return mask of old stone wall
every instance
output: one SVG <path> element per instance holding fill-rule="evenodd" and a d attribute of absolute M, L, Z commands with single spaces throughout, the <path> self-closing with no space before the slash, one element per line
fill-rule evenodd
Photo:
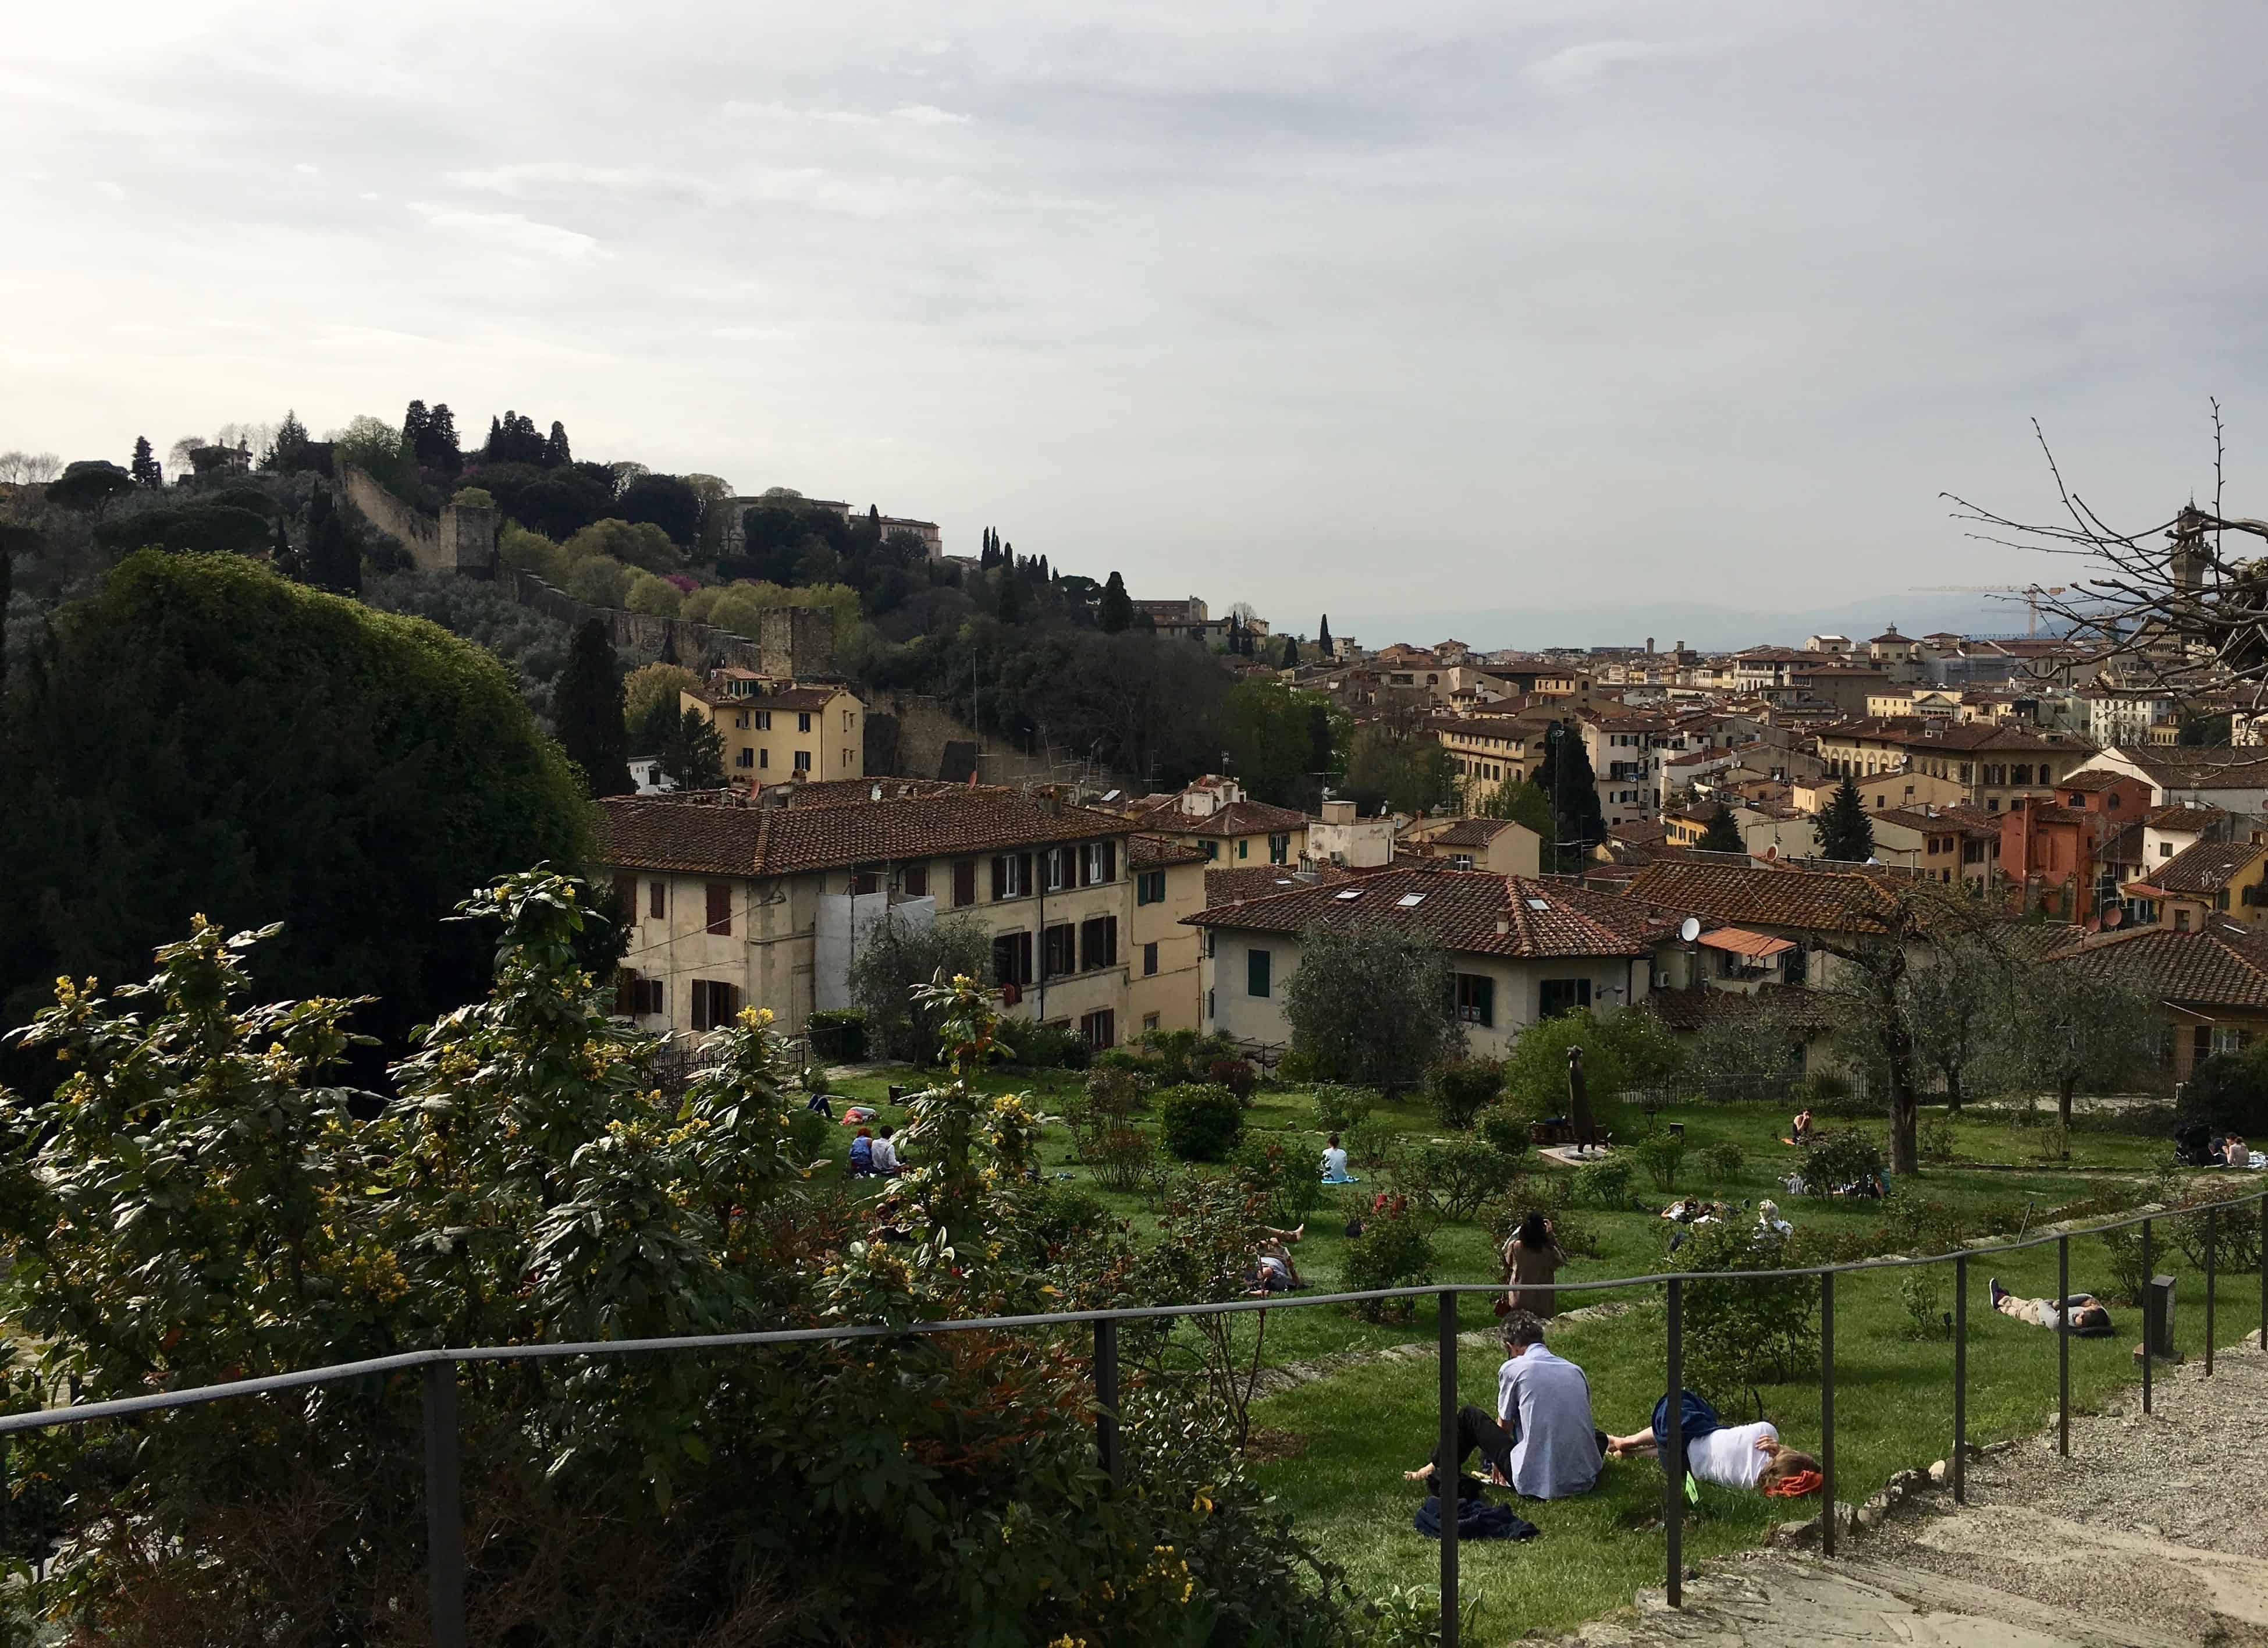
<path fill-rule="evenodd" d="M 525 570 L 514 568 L 503 581 L 518 602 L 576 629 L 594 616 L 607 624 L 610 639 L 617 650 L 644 657 L 659 656 L 666 643 L 673 645 L 678 662 L 697 672 L 711 667 L 740 667 L 771 676 L 808 678 L 831 674 L 834 663 L 834 614 L 825 609 L 784 608 L 768 610 L 760 614 L 759 635 L 752 638 L 692 621 L 592 607 Z"/>
<path fill-rule="evenodd" d="M 1005 784 L 1075 781 L 1107 788 L 1134 789 L 1130 780 L 1105 769 L 1089 769 L 1074 753 L 1046 747 L 1025 751 L 996 736 L 981 737 L 942 700 L 924 694 L 879 693 L 868 705 L 870 717 L 887 714 L 897 721 L 897 747 L 893 776 L 917 777 L 959 776 L 945 768 L 947 743 L 978 744 L 977 776 L 980 783 Z"/>
<path fill-rule="evenodd" d="M 439 526 L 435 521 L 385 489 L 372 476 L 342 459 L 335 463 L 336 477 L 344 498 L 373 526 L 398 540 L 420 570 L 454 570 L 453 560 L 445 561 Z"/>

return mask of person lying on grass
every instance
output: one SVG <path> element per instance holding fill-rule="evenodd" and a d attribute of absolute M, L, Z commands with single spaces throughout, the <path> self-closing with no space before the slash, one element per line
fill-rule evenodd
<path fill-rule="evenodd" d="M 1810 1454 L 1786 1446 L 1771 1421 L 1736 1426 L 1717 1425 L 1696 1436 L 1689 1424 L 1686 1443 L 1686 1468 L 1701 1482 L 1733 1489 L 1756 1490 L 1770 1495 L 1794 1497 L 1816 1490 L 1822 1480 L 1818 1461 Z M 1609 1438 L 1608 1449 L 1615 1457 L 1631 1459 L 1657 1459 L 1664 1438 L 1650 1428 L 1625 1436 Z"/>
<path fill-rule="evenodd" d="M 1274 1291 L 1287 1291 L 1307 1285 L 1290 1256 L 1287 1245 L 1303 1240 L 1305 1224 L 1288 1231 L 1263 1225 L 1255 1226 L 1259 1240 L 1253 1274 L 1254 1285 L 1249 1291 L 1252 1296 L 1262 1296 Z"/>
<path fill-rule="evenodd" d="M 2031 1299 L 2016 1296 L 1999 1284 L 1996 1277 L 1987 1281 L 1994 1310 L 2029 1324 L 2051 1329 L 2058 1326 L 2059 1312 L 2068 1315 L 2069 1331 L 2079 1335 L 2095 1337 L 2110 1335 L 2113 1330 L 2109 1312 L 2092 1293 L 2072 1294 L 2060 1302 L 2046 1298 Z"/>
<path fill-rule="evenodd" d="M 1594 1426 L 1587 1379 L 1580 1367 L 1543 1348 L 1544 1322 L 1528 1312 L 1515 1312 L 1503 1319 L 1502 1330 L 1506 1358 L 1498 1371 L 1499 1411 L 1496 1418 L 1469 1404 L 1459 1411 L 1456 1460 L 1434 1459 L 1418 1469 L 1403 1473 L 1405 1480 L 1427 1482 L 1429 1493 L 1443 1474 L 1461 1471 L 1463 1460 L 1477 1449 L 1489 1466 L 1489 1481 L 1531 1498 L 1555 1499 L 1587 1492 L 1596 1484 L 1607 1438 Z"/>

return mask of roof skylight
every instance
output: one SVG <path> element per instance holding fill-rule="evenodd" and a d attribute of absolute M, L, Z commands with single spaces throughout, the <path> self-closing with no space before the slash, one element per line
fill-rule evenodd
<path fill-rule="evenodd" d="M 1539 911 L 1549 911 L 1552 907 L 1547 900 L 1531 897 L 1526 901 L 1529 909 Z"/>
<path fill-rule="evenodd" d="M 1405 894 L 1396 901 L 1399 908 L 1410 908 L 1421 903 L 1425 895 L 1423 892 Z"/>
<path fill-rule="evenodd" d="M 1362 889 L 1351 889 L 1337 893 L 1335 896 L 1338 901 L 1349 901 L 1359 899 L 1362 894 Z"/>

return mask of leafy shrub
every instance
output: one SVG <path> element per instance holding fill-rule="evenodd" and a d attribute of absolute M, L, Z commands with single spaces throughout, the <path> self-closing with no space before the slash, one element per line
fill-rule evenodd
<path fill-rule="evenodd" d="M 1116 1047 L 1094 1055 L 1093 1067 L 1104 1070 L 1124 1071 L 1143 1079 L 1154 1080 L 1161 1075 L 1161 1062 L 1130 1048 Z"/>
<path fill-rule="evenodd" d="M 2233 1129 L 2246 1136 L 2268 1135 L 2268 1043 L 2257 1043 L 2240 1052 L 2214 1054 L 2198 1064 L 2181 1093 L 2180 1115 L 2183 1121 L 2198 1121 L 2217 1130 Z"/>
<path fill-rule="evenodd" d="M 814 1063 L 806 1066 L 802 1072 L 801 1082 L 806 1094 L 822 1097 L 830 1095 L 836 1092 L 823 1066 Z"/>
<path fill-rule="evenodd" d="M 867 1054 L 867 1015 L 862 1008 L 821 1010 L 811 1012 L 806 1020 L 806 1033 L 813 1058 L 833 1063 L 863 1063 Z"/>
<path fill-rule="evenodd" d="M 1918 1130 L 1918 1145 L 1920 1156 L 1926 1160 L 1941 1162 L 1952 1160 L 1955 1154 L 1955 1131 L 1950 1117 L 1936 1115 L 1921 1119 Z"/>
<path fill-rule="evenodd" d="M 1744 1170 L 1746 1164 L 1745 1153 L 1739 1144 L 1731 1140 L 1719 1140 L 1703 1146 L 1700 1153 L 1712 1173 L 1719 1179 L 1729 1180 L 1737 1178 Z"/>
<path fill-rule="evenodd" d="M 1511 1157 L 1523 1157 L 1528 1151 L 1531 1144 L 1528 1122 L 1511 1107 L 1502 1104 L 1494 1104 L 1482 1110 L 1474 1120 L 1475 1134 L 1493 1148 Z"/>
<path fill-rule="evenodd" d="M 2214 1256 L 2217 1274 L 2258 1269 L 2260 1252 L 2260 1218 L 2257 1203 L 2222 1209 L 2214 1222 Z M 2227 1200 L 2236 1188 L 2209 1181 L 2191 1186 L 2173 1205 L 2184 1210 L 2188 1216 L 2162 1221 L 2154 1228 L 2163 1229 L 2202 1276 L 2205 1262 L 2207 1220 L 2201 1210 Z M 2247 1182 L 2242 1188 L 2249 1194 L 2253 1184 Z"/>
<path fill-rule="evenodd" d="M 1918 1266 L 1902 1271 L 1899 1290 L 1901 1301 L 1908 1316 L 1905 1335 L 1920 1341 L 1950 1337 L 1950 1331 L 1942 1306 L 1942 1286 L 1939 1266 Z"/>
<path fill-rule="evenodd" d="M 2101 1238 L 2115 1287 L 2114 1297 L 2138 1306 L 2141 1302 L 2149 1275 L 2143 1262 L 2142 1243 L 2139 1226 L 2130 1225 L 2102 1232 Z"/>
<path fill-rule="evenodd" d="M 1363 1124 L 1379 1100 L 1374 1090 L 1336 1083 L 1320 1083 L 1314 1087 L 1312 1095 L 1317 1126 L 1322 1131 L 1344 1133 Z"/>
<path fill-rule="evenodd" d="M 1437 1648 L 1442 1639 L 1439 1589 L 1424 1585 L 1394 1585 L 1378 1597 L 1362 1601 L 1359 1610 L 1359 1639 L 1362 1648 Z M 1476 1593 L 1468 1602 L 1461 1587 L 1459 1598 L 1461 1615 L 1460 1640 L 1477 1640 L 1476 1622 L 1484 1604 L 1484 1596 Z"/>
<path fill-rule="evenodd" d="M 1323 1193 L 1317 1160 L 1282 1136 L 1269 1137 L 1248 1134 L 1237 1147 L 1233 1159 L 1238 1185 L 1249 1196 L 1265 1200 L 1266 1222 L 1285 1228 L 1300 1225 L 1321 1201 Z"/>
<path fill-rule="evenodd" d="M 1572 1195 L 1588 1204 L 1609 1210 L 1621 1210 L 1628 1206 L 1635 1171 L 1628 1159 L 1612 1159 L 1583 1164 L 1572 1174 Z"/>
<path fill-rule="evenodd" d="M 1236 1056 L 1236 1047 L 1226 1035 L 1187 1030 L 1146 1032 L 1142 1042 L 1159 1063 L 1158 1078 L 1165 1086 L 1182 1085 L 1201 1079 L 1202 1072 L 1216 1059 Z"/>
<path fill-rule="evenodd" d="M 1518 1159 L 1476 1139 L 1441 1143 L 1425 1142 L 1396 1156 L 1388 1171 L 1395 1184 L 1414 1205 L 1440 1221 L 1461 1222 L 1473 1219 L 1486 1204 L 1508 1192 L 1518 1175 Z"/>
<path fill-rule="evenodd" d="M 1022 1198 L 1020 1209 L 1021 1231 L 1029 1242 L 1031 1257 L 1044 1261 L 1055 1249 L 1094 1240 L 1097 1232 L 1111 1229 L 1114 1221 L 1108 1209 L 1093 1195 L 1071 1185 L 1054 1183 L 1032 1188 Z"/>
<path fill-rule="evenodd" d="M 1211 1085 L 1186 1085 L 1167 1090 L 1160 1098 L 1160 1131 L 1167 1149 L 1178 1159 L 1187 1162 L 1220 1162 L 1228 1159 L 1245 1129 L 1242 1107 L 1227 1089 Z"/>
<path fill-rule="evenodd" d="M 1666 1193 L 1675 1189 L 1687 1150 L 1687 1144 L 1683 1136 L 1663 1131 L 1646 1137 L 1632 1148 L 1631 1154 L 1646 1173 L 1657 1189 Z"/>
<path fill-rule="evenodd" d="M 1799 1086 L 1800 1102 L 1816 1114 L 1833 1116 L 1865 1115 L 1874 1114 L 1872 1105 L 1856 1100 L 1851 1079 L 1837 1071 L 1819 1071 L 1806 1077 Z"/>
<path fill-rule="evenodd" d="M 1808 1276 L 1775 1279 L 1689 1283 L 1684 1289 L 1684 1376 L 1689 1384 L 1724 1410 L 1751 1385 L 1784 1382 L 1807 1376 L 1817 1367 L 1819 1339 L 1815 1313 L 1819 1289 Z M 1678 1256 L 1683 1268 L 1691 1272 L 1769 1269 L 1785 1267 L 1790 1261 L 1784 1240 L 1748 1220 L 1731 1220 L 1697 1225 Z"/>
<path fill-rule="evenodd" d="M 1295 1047 L 1286 1048 L 1278 1060 L 1277 1073 L 1279 1079 L 1295 1085 L 1316 1081 L 1321 1062 L 1312 1052 Z"/>
<path fill-rule="evenodd" d="M 1362 1233 L 1345 1243 L 1342 1271 L 1342 1285 L 1349 1291 L 1422 1285 L 1432 1281 L 1433 1260 L 1430 1222 L 1401 1196 L 1380 1196 L 1365 1218 Z M 1360 1302 L 1350 1307 L 1358 1317 L 1370 1321 L 1408 1321 L 1414 1312 L 1414 1301 L 1407 1299 Z"/>
<path fill-rule="evenodd" d="M 1970 1233 L 1959 1213 L 1944 1203 L 1902 1194 L 1889 1201 L 1879 1230 L 1876 1252 L 1913 1255 L 1948 1254 L 1959 1248 Z"/>
<path fill-rule="evenodd" d="M 1629 1088 L 1657 1085 L 1668 1080 L 1683 1064 L 1685 1055 L 1658 1017 L 1650 1012 L 1616 1012 L 1600 1015 L 1582 1010 L 1554 1017 L 1525 1029 L 1514 1043 L 1504 1072 L 1504 1090 L 1508 1100 L 1523 1115 L 1536 1121 L 1567 1113 L 1567 1047 L 1582 1045 L 1587 1092 L 1594 1107 L 1613 1100 Z"/>
<path fill-rule="evenodd" d="M 1077 1140 L 1079 1159 L 1093 1171 L 1096 1181 L 1108 1190 L 1125 1193 L 1145 1189 L 1153 1181 L 1156 1164 L 1156 1145 L 1148 1134 L 1123 1122 L 1108 1122 Z"/>
<path fill-rule="evenodd" d="M 1093 1060 L 1093 1049 L 1084 1035 L 1071 1026 L 1044 1023 L 1023 1023 L 1008 1027 L 1005 1037 L 1014 1062 L 1029 1068 L 1086 1070 Z"/>
<path fill-rule="evenodd" d="M 1427 1088 L 1438 1118 L 1443 1127 L 1460 1130 L 1470 1128 L 1478 1113 L 1498 1100 L 1504 1085 L 1505 1063 L 1499 1059 L 1461 1059 L 1444 1063 L 1432 1070 Z"/>
<path fill-rule="evenodd" d="M 1885 1161 L 1879 1144 L 1873 1136 L 1857 1128 L 1817 1134 L 1804 1155 L 1800 1174 L 1808 1194 L 1824 1196 L 1845 1187 L 1863 1183 L 1882 1169 Z"/>
<path fill-rule="evenodd" d="M 1241 1103 L 1248 1104 L 1257 1089 L 1259 1079 L 1258 1071 L 1253 1063 L 1239 1056 L 1212 1059 L 1206 1066 L 1205 1073 L 1209 1083 L 1226 1088 Z"/>
<path fill-rule="evenodd" d="M 1134 1113 L 1142 1105 L 1144 1095 L 1140 1079 L 1135 1073 L 1120 1067 L 1106 1066 L 1091 1072 L 1085 1085 L 1085 1094 L 1088 1106 L 1094 1114 L 1123 1118 Z"/>
<path fill-rule="evenodd" d="M 1383 1122 L 1365 1121 L 1342 1131 L 1342 1144 L 1348 1151 L 1351 1165 L 1371 1170 L 1381 1168 L 1398 1151 L 1403 1135 L 1390 1124 Z"/>
<path fill-rule="evenodd" d="M 788 1119 L 786 1129 L 792 1157 L 799 1164 L 807 1164 L 830 1156 L 835 1135 L 833 1125 L 815 1112 L 799 1109 L 792 1113 Z"/>

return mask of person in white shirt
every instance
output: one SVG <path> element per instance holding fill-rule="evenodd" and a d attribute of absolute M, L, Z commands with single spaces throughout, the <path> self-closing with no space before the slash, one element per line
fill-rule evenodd
<path fill-rule="evenodd" d="M 885 1125 L 879 1131 L 879 1135 L 873 1140 L 871 1148 L 872 1171 L 879 1175 L 897 1176 L 904 1171 L 897 1156 L 893 1138 L 894 1128 Z"/>
<path fill-rule="evenodd" d="M 1686 1441 L 1687 1468 L 1698 1482 L 1727 1488 L 1771 1492 L 1777 1483 L 1795 1483 L 1806 1472 L 1817 1473 L 1817 1461 L 1810 1455 L 1784 1446 L 1775 1425 L 1767 1421 L 1746 1425 L 1722 1427 Z M 1659 1456 L 1659 1443 L 1650 1427 L 1627 1436 L 1609 1438 L 1609 1450 L 1618 1457 L 1652 1459 Z"/>
<path fill-rule="evenodd" d="M 1758 1204 L 1758 1222 L 1760 1232 L 1785 1237 L 1793 1233 L 1793 1225 L 1782 1218 L 1776 1203 L 1771 1200 L 1764 1200 Z"/>
<path fill-rule="evenodd" d="M 1514 1311 L 1501 1320 L 1506 1358 L 1498 1370 L 1498 1418 L 1492 1422 L 1478 1409 L 1463 1409 L 1459 1420 L 1459 1457 L 1452 1468 L 1477 1447 L 1491 1466 L 1490 1480 L 1530 1498 L 1555 1499 L 1587 1492 L 1597 1482 L 1607 1438 L 1594 1426 L 1587 1381 L 1580 1367 L 1543 1348 L 1543 1321 L 1528 1312 Z M 1438 1460 L 1403 1475 L 1412 1481 L 1435 1481 Z"/>
<path fill-rule="evenodd" d="M 1327 1146 L 1322 1156 L 1322 1181 L 1325 1183 L 1340 1183 L 1355 1182 L 1349 1174 L 1348 1153 L 1341 1146 L 1339 1135 L 1334 1133 L 1329 1136 Z"/>

